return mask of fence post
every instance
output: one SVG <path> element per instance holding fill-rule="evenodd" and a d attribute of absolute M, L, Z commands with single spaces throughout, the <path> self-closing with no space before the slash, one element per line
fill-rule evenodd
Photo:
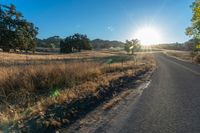
<path fill-rule="evenodd" d="M 123 64 L 123 58 L 121 61 L 122 68 L 122 72 L 124 72 L 124 67 L 123 66 L 124 62 Z"/>

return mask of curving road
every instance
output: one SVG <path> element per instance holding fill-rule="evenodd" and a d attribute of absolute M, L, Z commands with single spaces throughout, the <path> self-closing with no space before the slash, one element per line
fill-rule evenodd
<path fill-rule="evenodd" d="M 146 88 L 141 96 L 139 97 L 129 113 L 129 117 L 122 123 L 119 122 L 118 128 L 117 132 L 122 133 L 200 133 L 200 66 L 185 62 L 174 59 L 163 54 L 155 54 L 156 59 L 158 67 L 153 76 L 152 81 L 148 88 Z M 112 132 L 117 130 L 108 130 L 104 132 Z"/>

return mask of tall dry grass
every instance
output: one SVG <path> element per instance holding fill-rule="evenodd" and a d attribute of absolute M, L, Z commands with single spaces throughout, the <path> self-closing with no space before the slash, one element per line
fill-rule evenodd
<path fill-rule="evenodd" d="M 80 59 L 84 58 L 99 57 L 103 57 L 115 54 L 119 54 L 117 53 L 113 53 L 109 51 L 105 50 L 106 51 L 97 52 L 99 51 L 84 51 L 80 53 L 63 54 L 47 54 L 45 55 L 40 53 L 36 54 L 29 54 L 31 55 L 25 54 L 10 53 L 6 53 L 0 52 L 0 63 L 3 62 L 10 62 L 12 63 L 14 61 L 22 62 L 23 61 L 33 61 L 40 60 L 38 61 L 55 60 L 72 59 Z"/>
<path fill-rule="evenodd" d="M 54 104 L 61 104 L 66 102 L 69 103 L 74 100 L 80 99 L 84 97 L 88 97 L 92 95 L 97 95 L 99 86 L 109 85 L 110 81 L 115 80 L 124 75 L 132 76 L 136 73 L 144 72 L 148 69 L 153 69 L 155 64 L 152 55 L 139 55 L 137 63 L 131 60 L 124 62 L 118 62 L 110 64 L 100 64 L 96 62 L 75 62 L 67 63 L 42 65 L 40 64 L 34 65 L 30 65 L 22 67 L 17 66 L 10 68 L 0 68 L 0 122 L 7 123 L 27 117 L 35 113 L 43 115 L 48 106 Z"/>
<path fill-rule="evenodd" d="M 192 62 L 198 64 L 200 63 L 200 54 L 198 52 L 188 51 L 169 51 L 169 49 L 166 53 L 166 54 L 179 59 L 186 61 Z"/>
<path fill-rule="evenodd" d="M 24 69 L 19 68 L 5 69 L 0 71 L 0 99 L 1 103 L 12 105 L 16 104 L 21 105 L 26 105 L 37 100 L 39 96 L 44 96 L 44 95 L 48 96 L 53 89 L 60 89 L 69 88 L 73 86 L 77 85 L 89 80 L 92 80 L 97 77 L 101 73 L 100 69 L 99 64 L 95 63 L 86 63 L 82 62 L 84 63 L 75 63 L 48 65 L 29 66 L 22 68 Z"/>

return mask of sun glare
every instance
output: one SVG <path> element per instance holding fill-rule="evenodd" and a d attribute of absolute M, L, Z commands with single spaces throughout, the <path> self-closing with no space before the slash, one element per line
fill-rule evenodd
<path fill-rule="evenodd" d="M 140 40 L 142 45 L 149 45 L 158 44 L 162 42 L 162 36 L 160 32 L 157 28 L 153 27 L 141 27 L 143 28 L 139 28 L 135 33 L 134 37 Z"/>

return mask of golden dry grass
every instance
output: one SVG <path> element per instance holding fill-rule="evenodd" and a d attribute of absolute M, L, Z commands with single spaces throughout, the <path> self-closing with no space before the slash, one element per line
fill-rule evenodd
<path fill-rule="evenodd" d="M 49 105 L 66 103 L 70 103 L 72 101 L 93 95 L 98 95 L 98 87 L 102 85 L 102 86 L 109 85 L 110 81 L 117 79 L 123 75 L 127 75 L 132 76 L 136 73 L 145 71 L 147 69 L 151 70 L 155 67 L 155 63 L 152 54 L 139 54 L 137 57 L 137 64 L 132 59 L 127 61 L 119 62 L 113 62 L 112 64 L 100 63 L 98 61 L 84 62 L 74 62 L 55 64 L 51 63 L 46 65 L 42 64 L 29 65 L 21 67 L 22 66 L 14 66 L 10 68 L 1 67 L 0 72 L 0 113 L 0 123 L 7 123 L 22 119 L 23 118 L 29 117 L 35 114 L 39 114 L 42 116 Z M 120 55 L 116 52 L 109 53 L 109 51 L 103 51 L 97 52 L 91 51 L 93 52 L 84 52 L 79 54 L 59 55 L 29 55 L 34 60 L 40 59 L 44 59 L 61 58 L 59 59 L 68 58 L 79 58 L 104 57 L 107 59 L 114 55 Z M 15 61 L 21 60 L 25 60 L 26 55 L 10 54 L 12 55 L 6 54 L 6 60 L 10 60 L 12 59 Z M 55 120 L 52 123 L 56 124 Z M 5 58 L 2 55 L 1 58 Z"/>
<path fill-rule="evenodd" d="M 79 84 L 88 80 L 91 80 L 100 75 L 100 70 L 97 63 L 70 63 L 66 64 L 56 64 L 33 66 L 27 66 L 22 69 L 20 68 L 4 69 L 0 71 L 1 74 L 0 79 L 0 87 L 1 101 L 5 101 L 14 104 L 24 105 L 29 104 L 25 102 L 33 101 L 34 100 L 29 98 L 35 97 L 31 95 L 39 95 L 37 96 L 47 93 L 53 89 L 56 88 L 60 89 L 64 88 L 68 88 Z M 25 98 L 26 100 L 23 99 Z"/>
<path fill-rule="evenodd" d="M 168 55 L 176 58 L 182 60 L 189 62 L 191 62 L 199 64 L 200 62 L 200 54 L 198 53 L 196 53 L 192 51 L 181 51 L 171 50 L 167 50 L 164 52 Z"/>
<path fill-rule="evenodd" d="M 182 51 L 177 51 L 173 50 L 175 51 L 167 51 L 166 53 L 171 56 L 184 60 L 191 61 L 192 59 L 190 52 Z"/>
<path fill-rule="evenodd" d="M 56 59 L 54 60 L 65 59 L 80 59 L 90 57 L 88 58 L 95 57 L 103 57 L 118 53 L 117 52 L 113 52 L 113 53 L 106 50 L 105 50 L 101 52 L 95 51 L 84 51 L 80 53 L 63 54 L 49 54 L 45 55 L 41 54 L 29 54 L 31 55 L 24 54 L 10 53 L 6 53 L 0 52 L 0 57 L 1 61 L 9 62 L 18 61 L 25 61 L 29 60 L 27 61 L 34 60 L 32 61 L 39 60 L 44 61 L 48 60 L 52 60 Z"/>

